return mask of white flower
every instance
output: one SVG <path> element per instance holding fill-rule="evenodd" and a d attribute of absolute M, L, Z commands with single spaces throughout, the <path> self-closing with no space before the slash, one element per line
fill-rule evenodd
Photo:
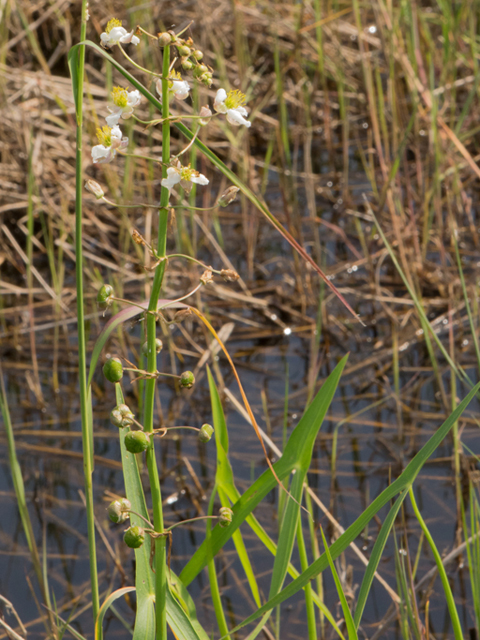
<path fill-rule="evenodd" d="M 168 79 L 169 94 L 174 96 L 178 100 L 184 100 L 188 97 L 190 89 L 190 85 L 187 81 L 182 79 L 181 73 L 172 70 Z M 156 89 L 158 94 L 162 97 L 162 81 L 160 78 L 156 83 Z"/>
<path fill-rule="evenodd" d="M 120 43 L 124 44 L 131 43 L 138 46 L 140 39 L 134 35 L 133 29 L 129 34 L 127 31 L 122 25 L 121 21 L 114 18 L 108 22 L 105 32 L 104 31 L 100 36 L 102 44 L 106 47 L 111 47 Z"/>
<path fill-rule="evenodd" d="M 128 144 L 128 137 L 122 137 L 122 132 L 118 126 L 111 128 L 106 126 L 101 129 L 97 129 L 97 137 L 100 144 L 97 145 L 92 148 L 92 157 L 93 163 L 108 163 L 115 157 L 117 150 L 125 148 Z"/>
<path fill-rule="evenodd" d="M 114 87 L 111 94 L 114 106 L 113 108 L 107 107 L 111 114 L 105 118 L 108 126 L 112 127 L 118 124 L 120 118 L 127 119 L 131 117 L 133 113 L 133 109 L 141 102 L 141 93 L 137 90 L 129 92 L 127 90 L 120 87 Z"/>
<path fill-rule="evenodd" d="M 192 183 L 203 185 L 207 185 L 209 181 L 204 175 L 193 169 L 190 166 L 186 167 L 179 165 L 176 167 L 171 167 L 167 168 L 167 178 L 162 179 L 161 183 L 163 187 L 171 190 L 176 184 L 180 184 L 186 191 L 190 191 L 192 187 Z"/>
<path fill-rule="evenodd" d="M 248 113 L 244 106 L 245 100 L 245 95 L 238 90 L 233 90 L 228 93 L 228 95 L 224 89 L 219 89 L 217 92 L 214 103 L 214 109 L 218 112 L 226 115 L 227 121 L 236 126 L 244 125 L 247 127 L 251 127 L 251 122 L 245 119 Z"/>

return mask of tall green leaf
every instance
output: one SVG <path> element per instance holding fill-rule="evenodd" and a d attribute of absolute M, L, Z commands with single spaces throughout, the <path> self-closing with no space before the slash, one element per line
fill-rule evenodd
<path fill-rule="evenodd" d="M 445 437 L 471 401 L 480 389 L 479 382 L 469 393 L 453 412 L 410 462 L 397 480 L 381 493 L 357 519 L 335 542 L 330 548 L 330 552 L 333 559 L 337 558 L 364 529 L 365 527 L 380 509 L 401 492 L 410 488 L 421 469 L 425 463 Z M 233 630 L 230 633 L 234 633 L 244 626 L 252 622 L 297 593 L 301 589 L 313 578 L 323 571 L 329 565 L 325 553 L 296 579 Z"/>
<path fill-rule="evenodd" d="M 135 578 L 137 601 L 137 613 L 135 621 L 133 640 L 155 640 L 155 618 L 154 603 L 155 593 L 154 576 L 150 565 L 151 543 L 150 537 L 146 535 L 144 544 L 139 548 L 134 550 L 136 563 Z M 131 504 L 133 510 L 145 518 L 149 519 L 141 480 L 135 455 L 127 451 L 124 442 L 125 436 L 129 428 L 119 429 L 122 464 L 126 495 Z M 117 404 L 124 404 L 124 398 L 121 386 L 118 382 L 115 386 Z M 145 526 L 145 522 L 135 514 L 131 514 L 130 519 L 132 525 Z"/>
<path fill-rule="evenodd" d="M 284 453 L 274 466 L 275 472 L 280 480 L 286 477 L 294 470 L 301 471 L 305 457 L 304 450 L 315 438 L 324 415 L 329 406 L 347 359 L 346 355 L 326 380 L 288 440 Z M 209 546 L 204 541 L 183 570 L 180 577 L 187 586 L 205 566 L 210 559 L 214 557 L 232 535 L 270 491 L 277 486 L 277 482 L 269 468 L 261 475 L 233 506 L 233 519 L 229 527 L 223 529 L 217 525 L 212 532 L 211 540 Z"/>

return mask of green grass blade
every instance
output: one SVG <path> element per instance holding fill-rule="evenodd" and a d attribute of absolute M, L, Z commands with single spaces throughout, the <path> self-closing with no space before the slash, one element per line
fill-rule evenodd
<path fill-rule="evenodd" d="M 109 607 L 118 599 L 122 597 L 127 593 L 135 591 L 135 587 L 125 587 L 117 590 L 110 594 L 104 602 L 100 608 L 97 617 L 95 624 L 95 640 L 100 640 L 102 637 L 102 628 L 104 617 Z"/>
<path fill-rule="evenodd" d="M 339 556 L 355 539 L 380 509 L 402 491 L 409 489 L 422 467 L 445 437 L 471 401 L 480 389 L 479 382 L 469 393 L 453 412 L 409 463 L 403 472 L 388 488 L 383 491 L 357 519 L 335 542 L 329 549 L 333 559 Z M 328 561 L 324 553 L 319 559 L 312 563 L 307 571 L 305 571 L 296 579 L 286 587 L 276 596 L 270 600 L 230 633 L 234 633 L 244 626 L 250 623 L 294 595 L 312 579 L 328 566 Z"/>
<path fill-rule="evenodd" d="M 221 401 L 210 368 L 207 367 L 208 380 L 209 384 L 217 452 L 216 483 L 218 489 L 218 493 L 222 506 L 230 507 L 230 501 L 228 497 L 228 489 L 234 486 L 233 473 L 228 458 L 228 433 L 222 406 Z M 261 605 L 260 593 L 255 576 L 241 533 L 238 529 L 232 537 L 237 553 L 239 559 L 248 581 L 252 595 L 258 607 Z M 211 522 L 206 526 L 211 528 Z"/>
<path fill-rule="evenodd" d="M 20 465 L 17 458 L 13 427 L 11 420 L 2 369 L 0 364 L 0 406 L 7 440 L 9 464 L 17 503 L 24 532 L 34 568 L 39 584 L 45 604 L 49 605 L 48 595 L 45 583 L 43 577 L 42 565 L 39 554 L 28 509 L 23 479 Z"/>
<path fill-rule="evenodd" d="M 322 528 L 321 533 L 327 559 L 332 573 L 342 609 L 347 630 L 349 640 L 358 640 L 356 629 L 340 580 L 333 561 Z"/>
<path fill-rule="evenodd" d="M 217 464 L 217 480 L 220 484 L 221 489 L 232 503 L 236 503 L 242 497 L 235 485 L 233 473 L 228 457 L 224 451 L 228 452 L 228 436 L 223 409 L 218 392 L 213 377 L 208 368 L 210 389 L 212 401 L 212 410 L 213 422 L 215 429 L 215 436 L 217 444 L 217 454 L 220 458 Z M 277 546 L 265 531 L 254 516 L 251 513 L 245 520 L 249 525 L 257 537 L 275 557 L 277 550 Z M 343 640 L 343 636 L 332 615 L 320 598 L 313 590 L 312 592 L 312 599 L 338 635 Z M 290 562 L 288 566 L 288 571 L 291 577 L 295 580 L 300 574 Z"/>
<path fill-rule="evenodd" d="M 211 638 L 203 628 L 198 621 L 194 602 L 184 585 L 171 569 L 168 573 L 170 587 L 172 596 L 176 599 L 188 617 L 191 625 L 194 629 L 201 640 L 211 640 Z M 168 615 L 168 601 L 167 603 L 167 617 Z"/>
<path fill-rule="evenodd" d="M 403 491 L 390 510 L 381 528 L 371 553 L 358 595 L 354 618 L 355 626 L 358 629 L 364 609 L 367 598 L 386 543 L 389 535 L 394 523 L 399 510 L 408 492 Z"/>
<path fill-rule="evenodd" d="M 269 468 L 252 485 L 233 506 L 233 519 L 229 527 L 223 529 L 217 525 L 212 532 L 211 543 L 207 546 L 204 542 L 195 553 L 181 573 L 180 577 L 187 586 L 206 565 L 210 559 L 214 557 L 253 510 L 273 488 L 277 487 L 277 481 Z M 321 422 L 330 403 L 347 360 L 347 355 L 339 363 L 327 379 L 313 401 L 292 433 L 286 446 L 283 456 L 274 465 L 275 472 L 280 480 L 286 477 L 295 469 L 301 469 L 305 443 L 312 439 L 312 433 L 317 433 L 319 420 Z"/>
<path fill-rule="evenodd" d="M 202 629 L 203 633 L 198 633 L 198 627 L 195 626 L 187 613 L 173 596 L 169 588 L 168 587 L 166 593 L 167 599 L 166 606 L 167 622 L 175 637 L 184 640 L 208 640 L 208 635 Z"/>
<path fill-rule="evenodd" d="M 415 500 L 413 489 L 409 488 L 409 497 L 416 517 L 422 529 L 433 554 L 444 591 L 447 604 L 454 632 L 455 640 L 462 640 L 464 638 L 458 613 L 455 602 L 442 559 L 428 528 L 422 517 Z"/>

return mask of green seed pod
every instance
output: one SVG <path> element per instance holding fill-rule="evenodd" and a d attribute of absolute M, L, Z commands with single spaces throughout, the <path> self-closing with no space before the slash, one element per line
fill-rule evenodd
<path fill-rule="evenodd" d="M 97 303 L 100 308 L 106 308 L 110 304 L 114 291 L 112 286 L 108 284 L 102 286 L 98 292 L 97 297 Z"/>
<path fill-rule="evenodd" d="M 120 404 L 115 407 L 110 414 L 110 420 L 113 425 L 119 428 L 129 427 L 133 424 L 134 420 L 134 415 L 130 409 L 126 404 Z"/>
<path fill-rule="evenodd" d="M 193 57 L 197 60 L 201 60 L 203 57 L 203 52 L 200 50 L 195 50 L 193 53 Z"/>
<path fill-rule="evenodd" d="M 233 516 L 233 512 L 230 508 L 226 507 L 222 507 L 219 511 L 219 523 L 220 527 L 225 528 L 229 526 L 231 524 Z"/>
<path fill-rule="evenodd" d="M 213 427 L 209 424 L 203 424 L 199 432 L 199 440 L 203 443 L 207 443 L 211 438 L 214 432 L 214 431 Z"/>
<path fill-rule="evenodd" d="M 109 358 L 105 363 L 103 367 L 103 372 L 107 380 L 113 383 L 119 382 L 123 376 L 123 368 L 121 360 L 117 358 Z"/>
<path fill-rule="evenodd" d="M 187 57 L 190 56 L 192 52 L 190 48 L 184 44 L 181 45 L 177 44 L 177 50 L 179 55 L 183 57 Z"/>
<path fill-rule="evenodd" d="M 202 74 L 198 79 L 201 83 L 208 87 L 211 87 L 212 83 L 212 74 L 209 72 Z"/>
<path fill-rule="evenodd" d="M 163 347 L 163 345 L 162 341 L 158 338 L 155 340 L 155 344 L 156 354 L 160 353 Z M 142 353 L 144 356 L 148 356 L 148 342 L 145 342 L 142 346 Z"/>
<path fill-rule="evenodd" d="M 107 512 L 110 520 L 117 524 L 122 524 L 128 519 L 129 515 L 129 511 L 131 508 L 131 502 L 124 498 L 122 499 L 111 502 L 107 508 Z"/>
<path fill-rule="evenodd" d="M 204 74 L 208 72 L 208 68 L 206 65 L 202 64 L 198 64 L 193 70 L 193 76 L 198 79 Z"/>
<path fill-rule="evenodd" d="M 137 526 L 130 526 L 125 532 L 124 537 L 124 541 L 128 547 L 135 549 L 141 547 L 144 542 L 145 536 L 144 531 L 141 527 Z"/>
<path fill-rule="evenodd" d="M 190 371 L 186 371 L 181 374 L 180 379 L 180 386 L 184 388 L 190 388 L 194 385 L 195 381 L 195 379 L 194 374 Z"/>
<path fill-rule="evenodd" d="M 148 435 L 142 431 L 131 431 L 126 434 L 124 442 L 126 449 L 131 453 L 140 453 L 144 451 L 148 448 L 150 440 Z"/>
<path fill-rule="evenodd" d="M 190 70 L 192 69 L 194 65 L 193 64 L 188 58 L 185 58 L 181 60 L 181 62 L 182 68 L 185 70 Z"/>
<path fill-rule="evenodd" d="M 172 39 L 171 34 L 167 32 L 163 32 L 158 34 L 158 42 L 159 46 L 163 48 L 163 47 L 167 46 L 172 43 Z"/>

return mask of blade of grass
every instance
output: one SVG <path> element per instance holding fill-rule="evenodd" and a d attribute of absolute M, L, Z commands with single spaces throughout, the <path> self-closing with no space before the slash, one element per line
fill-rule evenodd
<path fill-rule="evenodd" d="M 423 519 L 416 503 L 413 488 L 409 488 L 409 497 L 416 517 L 423 531 L 434 557 L 442 584 L 454 632 L 455 640 L 462 640 L 464 638 L 458 613 L 446 572 L 441 556 L 438 550 L 427 526 Z"/>
<path fill-rule="evenodd" d="M 300 469 L 304 458 L 303 448 L 312 440 L 312 433 L 318 431 L 318 423 L 322 420 L 329 406 L 347 359 L 346 355 L 326 380 L 288 440 L 283 456 L 274 465 L 275 471 L 280 480 L 286 477 L 295 469 Z M 187 586 L 212 557 L 217 553 L 245 519 L 277 483 L 273 473 L 268 468 L 253 484 L 232 507 L 234 513 L 232 521 L 228 528 L 222 529 L 217 525 L 212 532 L 212 540 L 208 550 L 205 542 L 200 546 L 181 573 L 180 577 Z"/>
<path fill-rule="evenodd" d="M 92 612 L 95 624 L 99 609 L 99 594 L 95 537 L 95 528 L 93 504 L 93 486 L 92 482 L 93 468 L 93 422 L 90 418 L 91 414 L 91 397 L 87 393 L 87 380 L 86 343 L 84 309 L 83 280 L 82 211 L 83 181 L 83 107 L 85 52 L 85 46 L 77 46 L 69 62 L 72 72 L 73 89 L 76 114 L 76 165 L 75 208 L 75 244 L 76 266 L 77 318 L 78 352 L 78 360 L 83 454 L 89 554 L 91 586 Z M 81 17 L 80 40 L 85 41 L 88 13 L 88 0 L 82 0 Z"/>
<path fill-rule="evenodd" d="M 327 559 L 332 573 L 342 609 L 347 630 L 349 640 L 357 640 L 358 636 L 357 635 L 356 629 L 339 577 L 334 564 L 322 529 L 320 529 Z"/>
<path fill-rule="evenodd" d="M 369 506 L 356 520 L 335 542 L 329 549 L 333 559 L 337 557 L 350 545 L 380 509 L 398 494 L 411 486 L 422 467 L 452 428 L 454 424 L 480 389 L 479 382 L 469 393 L 453 412 L 410 462 L 400 476 L 372 502 Z M 302 572 L 300 576 L 286 587 L 278 594 L 231 631 L 231 634 L 236 633 L 239 629 L 255 620 L 305 587 L 308 582 L 329 565 L 324 553 L 318 560 L 312 563 L 307 571 Z M 241 501 L 232 507 L 238 516 L 244 515 L 251 503 L 250 494 L 252 487 L 256 488 L 258 481 L 242 496 Z M 220 534 L 216 543 L 220 547 L 226 542 Z M 190 562 L 198 562 L 197 554 L 201 551 L 201 547 Z M 240 516 L 235 523 L 239 526 Z"/>

